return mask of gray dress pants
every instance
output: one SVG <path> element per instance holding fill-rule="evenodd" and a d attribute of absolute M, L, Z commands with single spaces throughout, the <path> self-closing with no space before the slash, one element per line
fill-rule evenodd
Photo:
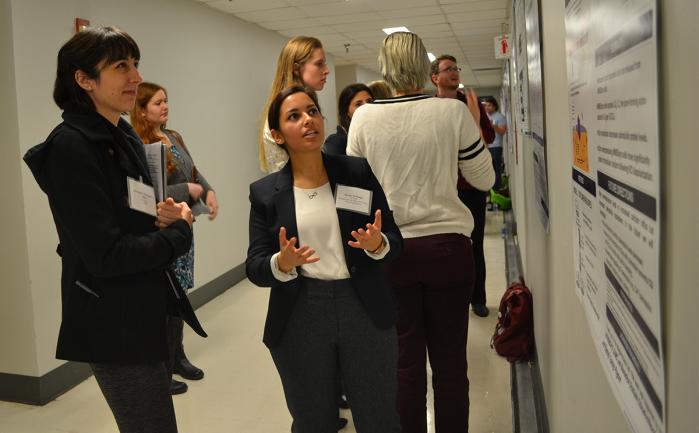
<path fill-rule="evenodd" d="M 379 330 L 372 322 L 348 280 L 324 281 L 302 277 L 301 288 L 296 303 L 279 343 L 270 350 L 282 382 L 288 408 L 293 418 L 293 433 L 337 433 L 337 376 L 339 372 L 352 413 L 357 433 L 400 433 L 400 424 L 396 408 L 397 368 L 397 339 L 395 327 Z"/>

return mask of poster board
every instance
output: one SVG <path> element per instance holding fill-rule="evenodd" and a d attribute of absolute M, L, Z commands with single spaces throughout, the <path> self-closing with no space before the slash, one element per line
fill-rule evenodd
<path fill-rule="evenodd" d="M 573 157 L 572 166 L 575 279 L 576 291 L 585 311 L 598 354 L 609 383 L 631 429 L 635 433 L 662 433 L 666 431 L 665 378 L 661 322 L 660 269 L 660 147 L 659 143 L 657 9 L 655 0 L 606 1 L 586 0 L 566 0 L 566 49 L 569 103 L 569 127 Z"/>
<path fill-rule="evenodd" d="M 515 88 L 515 128 L 524 136 L 529 136 L 532 140 L 526 140 L 522 143 L 524 152 L 531 152 L 533 164 L 533 188 L 536 199 L 536 210 L 544 230 L 548 233 L 549 221 L 549 213 L 545 131 L 543 78 L 541 48 L 541 37 L 539 21 L 539 0 L 514 0 L 513 5 L 514 26 L 513 67 L 514 71 L 513 84 Z"/>
<path fill-rule="evenodd" d="M 524 9 L 527 59 L 530 136 L 534 144 L 532 149 L 534 165 L 533 169 L 534 177 L 534 189 L 537 202 L 537 209 L 540 221 L 548 233 L 549 215 L 546 146 L 545 131 L 544 100 L 543 77 L 541 53 L 541 37 L 539 21 L 539 0 L 524 0 Z"/>

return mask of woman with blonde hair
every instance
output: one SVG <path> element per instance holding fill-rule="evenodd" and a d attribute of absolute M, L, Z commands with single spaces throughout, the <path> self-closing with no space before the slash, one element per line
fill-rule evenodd
<path fill-rule="evenodd" d="M 259 139 L 259 157 L 261 170 L 271 173 L 278 171 L 288 162 L 288 154 L 275 143 L 271 135 L 266 119 L 269 108 L 275 97 L 284 89 L 296 85 L 303 86 L 314 91 L 319 91 L 324 88 L 330 71 L 327 65 L 325 53 L 322 44 L 316 37 L 298 36 L 289 40 L 282 49 L 278 59 L 276 72 L 269 96 L 262 113 L 262 126 Z"/>
<path fill-rule="evenodd" d="M 468 308 L 474 282 L 473 252 L 470 239 L 474 223 L 471 213 L 459 199 L 456 187 L 458 172 L 475 188 L 486 192 L 493 185 L 494 175 L 490 155 L 481 139 L 479 129 L 465 105 L 456 99 L 436 98 L 421 93 L 431 68 L 424 45 L 414 33 L 398 32 L 387 36 L 380 50 L 379 62 L 384 79 L 395 91 L 396 97 L 368 104 L 354 114 L 347 141 L 347 154 L 366 158 L 385 192 L 389 206 L 405 239 L 403 255 L 386 266 L 397 301 L 399 316 L 397 326 L 399 348 L 398 371 L 398 409 L 403 433 L 426 433 L 426 360 L 429 355 L 434 393 L 434 423 L 436 433 L 468 432 L 468 412 L 469 408 L 466 351 L 468 323 Z"/>
<path fill-rule="evenodd" d="M 211 221 L 218 215 L 218 204 L 215 192 L 195 165 L 191 155 L 179 133 L 166 127 L 169 116 L 169 105 L 167 91 L 164 87 L 154 83 L 144 82 L 138 86 L 135 105 L 130 115 L 131 125 L 145 144 L 161 142 L 167 146 L 167 196 L 178 202 L 187 202 L 196 215 L 200 213 L 208 213 Z M 178 374 L 187 380 L 201 380 L 204 376 L 204 372 L 189 361 L 183 349 L 183 322 L 178 318 L 174 318 L 168 325 L 168 330 L 170 357 L 170 371 Z M 175 277 L 186 292 L 194 286 L 193 276 L 194 268 L 194 242 L 187 253 L 177 258 L 174 265 Z M 186 392 L 188 387 L 186 383 L 171 379 L 171 394 L 179 394 Z"/>

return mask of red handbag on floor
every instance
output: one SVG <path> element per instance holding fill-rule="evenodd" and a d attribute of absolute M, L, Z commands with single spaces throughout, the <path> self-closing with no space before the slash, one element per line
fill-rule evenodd
<path fill-rule="evenodd" d="M 498 315 L 498 321 L 491 342 L 491 347 L 500 355 L 507 358 L 511 362 L 529 360 L 533 345 L 533 309 L 532 296 L 528 288 L 521 282 L 512 282 L 505 292 L 500 303 Z"/>

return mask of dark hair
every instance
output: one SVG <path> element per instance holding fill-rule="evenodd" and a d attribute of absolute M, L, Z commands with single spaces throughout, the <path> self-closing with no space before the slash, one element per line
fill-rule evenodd
<path fill-rule="evenodd" d="M 351 120 L 348 113 L 350 104 L 352 100 L 359 92 L 364 91 L 368 93 L 374 99 L 373 93 L 367 85 L 360 83 L 354 83 L 356 84 L 351 84 L 344 88 L 340 94 L 338 102 L 338 119 L 341 126 L 348 131 Z"/>
<path fill-rule="evenodd" d="M 455 57 L 450 55 L 444 54 L 438 57 L 433 61 L 431 62 L 430 71 L 430 77 L 439 73 L 439 66 L 442 60 L 449 60 L 455 63 L 457 63 L 457 61 Z"/>
<path fill-rule="evenodd" d="M 320 112 L 321 110 L 315 91 L 306 88 L 302 86 L 291 86 L 278 93 L 272 101 L 269 108 L 267 117 L 268 125 L 270 130 L 280 130 L 280 123 L 281 107 L 285 99 L 290 96 L 297 93 L 304 93 L 310 97 Z"/>
<path fill-rule="evenodd" d="M 57 60 L 57 70 L 53 96 L 55 103 L 63 110 L 67 104 L 72 104 L 79 108 L 94 111 L 95 107 L 87 92 L 78 85 L 75 78 L 76 70 L 82 70 L 91 80 L 99 77 L 100 71 L 98 67 L 131 57 L 140 61 L 140 51 L 136 43 L 131 36 L 115 27 L 98 27 L 96 28 L 88 28 L 75 34 L 71 39 L 62 46 L 58 53 Z"/>
<path fill-rule="evenodd" d="M 487 96 L 483 98 L 483 100 L 485 103 L 489 103 L 493 105 L 495 109 L 495 111 L 498 111 L 499 109 L 499 105 L 496 99 L 492 96 Z"/>

